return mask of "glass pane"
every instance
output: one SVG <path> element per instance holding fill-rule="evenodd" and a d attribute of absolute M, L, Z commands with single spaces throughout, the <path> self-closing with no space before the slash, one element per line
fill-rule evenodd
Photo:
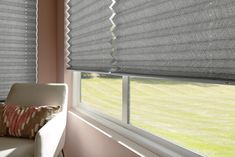
<path fill-rule="evenodd" d="M 235 86 L 213 84 L 182 82 L 157 79 L 131 78 L 131 124 L 158 136 L 162 137 L 202 155 L 210 157 L 234 157 L 235 151 Z"/>
<path fill-rule="evenodd" d="M 122 116 L 122 77 L 118 76 L 108 75 L 104 74 L 86 73 L 82 73 L 81 86 L 81 99 L 83 103 L 92 107 L 100 112 L 104 113 L 108 115 L 118 119 L 121 120 Z"/>

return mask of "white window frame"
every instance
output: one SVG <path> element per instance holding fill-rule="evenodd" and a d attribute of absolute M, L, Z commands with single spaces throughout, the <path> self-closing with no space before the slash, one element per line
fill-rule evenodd
<path fill-rule="evenodd" d="M 130 124 L 130 76 L 122 76 L 122 122 L 116 119 L 98 111 L 81 102 L 81 72 L 73 71 L 73 110 L 79 114 L 83 118 L 93 125 L 97 127 L 102 130 L 109 135 L 115 140 L 126 147 L 143 157 L 199 157 L 203 157 L 203 156 L 188 149 L 182 147 L 172 142 L 161 137 L 156 136 L 146 131 L 136 127 Z"/>

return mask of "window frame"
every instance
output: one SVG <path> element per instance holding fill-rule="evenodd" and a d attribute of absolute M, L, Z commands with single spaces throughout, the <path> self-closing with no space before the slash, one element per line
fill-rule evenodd
<path fill-rule="evenodd" d="M 72 103 L 72 107 L 74 111 L 79 113 L 83 117 L 91 123 L 96 126 L 100 126 L 104 132 L 107 132 L 112 135 L 118 134 L 122 137 L 113 138 L 120 143 L 120 139 L 126 143 L 135 152 L 139 155 L 145 157 L 151 156 L 174 157 L 179 157 L 183 156 L 188 157 L 205 157 L 193 151 L 178 145 L 168 140 L 158 136 L 154 135 L 147 131 L 140 128 L 134 126 L 130 124 L 130 76 L 122 76 L 122 119 L 121 121 L 98 111 L 92 107 L 90 107 L 81 101 L 81 72 L 73 71 L 72 74 L 73 87 L 72 92 L 73 98 Z"/>

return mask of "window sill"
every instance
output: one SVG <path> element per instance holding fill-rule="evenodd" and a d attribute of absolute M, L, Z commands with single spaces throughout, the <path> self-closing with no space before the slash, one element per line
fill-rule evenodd
<path fill-rule="evenodd" d="M 123 124 L 121 125 L 114 122 L 93 112 L 86 109 L 84 109 L 80 107 L 73 107 L 69 112 L 78 116 L 81 120 L 85 122 L 99 131 L 110 138 L 111 138 L 120 144 L 142 157 L 202 157 L 202 156 L 176 145 L 169 142 L 163 139 L 156 137 L 157 138 L 153 140 L 149 140 L 152 138 L 147 138 L 142 135 L 139 131 L 135 131 L 134 127 Z"/>

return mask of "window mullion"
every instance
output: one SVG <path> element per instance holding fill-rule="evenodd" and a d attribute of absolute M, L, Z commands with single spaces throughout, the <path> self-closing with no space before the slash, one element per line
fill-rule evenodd
<path fill-rule="evenodd" d="M 130 122 L 130 80 L 129 76 L 123 76 L 122 81 L 122 121 L 127 124 L 131 123 Z"/>
<path fill-rule="evenodd" d="M 73 74 L 73 104 L 75 107 L 79 104 L 81 103 L 81 72 L 78 72 L 74 71 Z"/>

